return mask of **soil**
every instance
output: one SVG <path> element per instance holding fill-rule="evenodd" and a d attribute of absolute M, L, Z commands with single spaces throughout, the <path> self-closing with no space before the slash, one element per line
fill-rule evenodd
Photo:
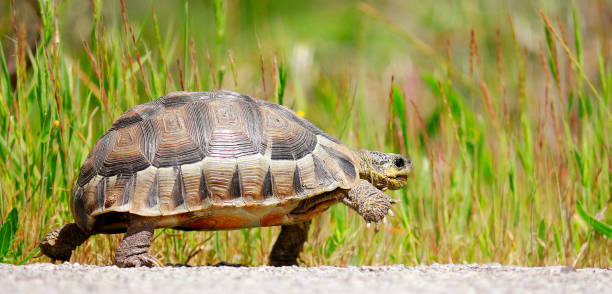
<path fill-rule="evenodd" d="M 66 263 L 58 265 L 46 263 L 40 263 L 22 266 L 0 264 L 0 293 L 31 293 L 60 294 L 79 293 L 144 293 L 149 294 L 228 293 L 316 293 L 337 294 L 378 293 L 383 294 L 416 292 L 420 294 L 429 293 L 612 293 L 612 269 L 596 269 L 592 268 L 576 269 L 564 266 L 533 267 L 504 266 L 497 264 L 478 265 L 435 264 L 427 266 L 405 266 L 401 265 L 383 266 L 339 267 L 324 266 L 320 267 L 235 267 L 221 266 L 141 268 L 121 269 L 114 266 L 95 266 Z"/>

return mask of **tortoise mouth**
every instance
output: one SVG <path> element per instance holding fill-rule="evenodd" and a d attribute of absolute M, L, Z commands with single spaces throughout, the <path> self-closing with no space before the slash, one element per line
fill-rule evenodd
<path fill-rule="evenodd" d="M 386 184 L 386 188 L 393 190 L 401 189 L 402 188 L 407 185 L 408 180 L 408 176 L 406 174 L 402 174 L 391 178 L 387 178 Z"/>

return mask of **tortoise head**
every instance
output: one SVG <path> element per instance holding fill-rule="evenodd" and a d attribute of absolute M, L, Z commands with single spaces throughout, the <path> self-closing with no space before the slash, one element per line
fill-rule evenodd
<path fill-rule="evenodd" d="M 362 149 L 357 151 L 360 161 L 360 177 L 368 181 L 381 190 L 390 189 L 395 190 L 404 187 L 407 183 L 408 174 L 412 168 L 413 165 L 410 159 L 400 154 L 386 153 Z"/>

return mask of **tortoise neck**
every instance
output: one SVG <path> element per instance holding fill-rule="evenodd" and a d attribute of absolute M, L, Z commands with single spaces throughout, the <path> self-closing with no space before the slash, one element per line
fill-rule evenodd
<path fill-rule="evenodd" d="M 355 151 L 358 156 L 359 160 L 359 172 L 360 178 L 369 181 L 371 184 L 374 179 L 372 173 L 373 169 L 372 164 L 371 155 L 370 151 L 365 149 L 360 149 L 356 151 Z"/>

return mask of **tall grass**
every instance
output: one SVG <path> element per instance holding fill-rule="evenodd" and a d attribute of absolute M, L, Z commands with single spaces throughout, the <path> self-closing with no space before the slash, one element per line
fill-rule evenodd
<path fill-rule="evenodd" d="M 1 232 L 17 230 L 8 246 L 0 239 L 0 260 L 11 262 L 38 262 L 47 258 L 32 259 L 41 236 L 53 228 L 73 221 L 67 203 L 80 166 L 94 143 L 123 111 L 133 105 L 149 101 L 169 91 L 225 88 L 287 105 L 354 148 L 367 148 L 409 155 L 415 166 L 406 189 L 389 193 L 400 202 L 393 207 L 394 215 L 378 232 L 367 228 L 358 215 L 340 204 L 315 219 L 301 260 L 306 265 L 469 263 L 475 262 L 532 265 L 562 264 L 607 267 L 612 266 L 611 213 L 607 210 L 612 202 L 612 73 L 609 49 L 610 36 L 599 33 L 591 18 L 600 12 L 584 7 L 535 2 L 529 11 L 486 4 L 479 13 L 477 1 L 457 1 L 451 12 L 433 11 L 421 5 L 409 10 L 400 3 L 385 6 L 341 2 L 346 13 L 328 13 L 339 7 L 321 9 L 315 4 L 292 10 L 281 3 L 265 4 L 248 1 L 241 5 L 215 0 L 207 4 L 185 1 L 175 5 L 147 2 L 122 1 L 113 3 L 94 0 L 85 9 L 90 15 L 74 22 L 90 25 L 79 42 L 68 28 L 72 17 L 68 6 L 78 4 L 40 1 L 42 29 L 37 51 L 26 51 L 19 33 L 20 19 L 15 14 L 14 51 L 0 56 L 0 213 L 4 220 Z M 165 263 L 209 264 L 224 261 L 254 265 L 265 264 L 279 228 L 258 228 L 207 233 L 157 230 L 152 252 Z M 82 263 L 110 264 L 121 235 L 97 235 L 78 248 L 71 261 Z M 17 78 L 11 82 L 8 64 L 10 58 L 17 62 Z M 444 21 L 455 16 L 457 29 Z M 403 20 L 406 14 L 415 16 L 412 24 Z M 589 18 L 590 27 L 580 23 Z"/>

